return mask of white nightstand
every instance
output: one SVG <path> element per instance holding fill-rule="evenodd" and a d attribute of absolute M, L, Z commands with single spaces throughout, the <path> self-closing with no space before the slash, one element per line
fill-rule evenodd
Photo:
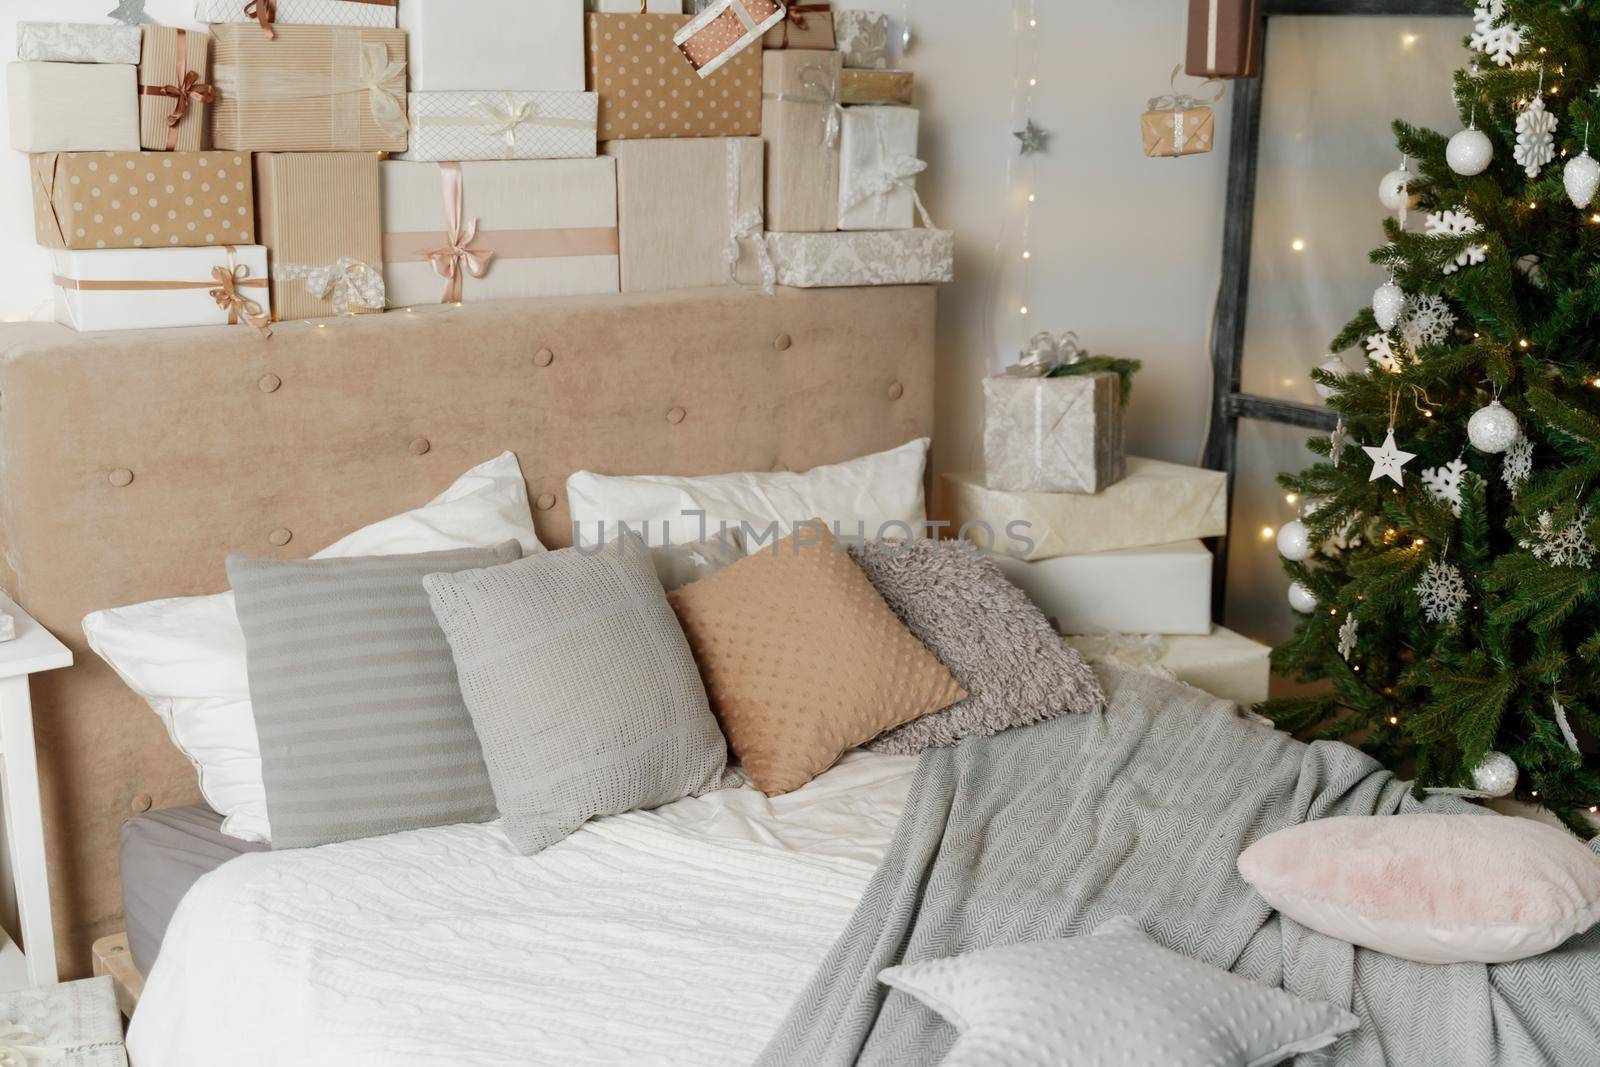
<path fill-rule="evenodd" d="M 11 616 L 17 636 L 0 644 L 0 803 L 3 807 L 6 846 L 14 883 L 23 947 L 19 947 L 0 931 L 0 991 L 55 984 L 58 977 L 29 686 L 29 675 L 72 665 L 72 652 L 4 595 L 0 593 L 0 613 Z"/>

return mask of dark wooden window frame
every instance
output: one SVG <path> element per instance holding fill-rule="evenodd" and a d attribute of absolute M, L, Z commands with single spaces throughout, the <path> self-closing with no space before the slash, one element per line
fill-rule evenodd
<path fill-rule="evenodd" d="M 1335 414 L 1324 406 L 1242 393 L 1241 382 L 1264 77 L 1232 82 L 1231 125 L 1220 286 L 1213 320 L 1210 347 L 1214 378 L 1211 420 L 1203 461 L 1205 467 L 1227 473 L 1227 508 L 1231 520 L 1239 419 L 1251 419 L 1329 432 L 1335 425 Z M 1470 13 L 1462 0 L 1263 0 L 1261 33 L 1264 49 L 1270 42 L 1266 32 L 1273 16 L 1439 16 L 1464 17 Z M 1225 601 L 1229 541 L 1220 537 L 1214 547 L 1213 616 L 1221 622 Z"/>

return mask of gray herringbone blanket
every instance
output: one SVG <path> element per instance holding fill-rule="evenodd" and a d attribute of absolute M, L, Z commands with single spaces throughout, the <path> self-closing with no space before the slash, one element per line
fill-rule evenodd
<path fill-rule="evenodd" d="M 880 986 L 875 977 L 884 967 L 1010 943 L 1084 934 L 1114 915 L 1129 914 L 1169 949 L 1303 996 L 1344 1004 L 1363 1018 L 1362 1028 L 1301 1063 L 1448 1065 L 1600 1065 L 1600 927 L 1539 958 L 1495 966 L 1414 964 L 1327 938 L 1274 913 L 1237 874 L 1234 861 L 1245 847 L 1273 830 L 1325 816 L 1471 808 L 1449 797 L 1421 803 L 1370 758 L 1341 743 L 1305 744 L 1237 715 L 1232 705 L 1147 675 L 1106 669 L 1107 709 L 1103 716 L 1069 716 L 923 755 L 894 842 L 845 930 L 761 1057 L 764 1065 L 932 1064 L 944 1056 L 955 1030 L 910 995 Z"/>

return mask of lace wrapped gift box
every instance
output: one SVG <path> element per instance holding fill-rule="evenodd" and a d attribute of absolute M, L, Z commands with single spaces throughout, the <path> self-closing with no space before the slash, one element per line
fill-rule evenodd
<path fill-rule="evenodd" d="M 378 157 L 371 153 L 262 153 L 255 156 L 260 238 L 269 251 L 272 304 L 275 320 L 318 318 L 323 316 L 380 312 L 385 308 Z"/>
<path fill-rule="evenodd" d="M 470 90 L 555 91 L 584 92 L 584 10 L 577 0 L 402 0 L 398 26 L 410 34 L 410 89 L 419 92 Z"/>
<path fill-rule="evenodd" d="M 835 9 L 833 16 L 837 45 L 844 58 L 846 68 L 881 68 L 887 66 L 888 20 L 885 14 L 853 9 Z"/>
<path fill-rule="evenodd" d="M 869 106 L 844 109 L 841 135 L 838 226 L 839 230 L 881 230 L 904 229 L 914 225 L 914 213 L 922 206 L 915 190 L 915 176 L 926 166 L 917 157 L 919 113 L 915 109 L 895 106 Z M 931 228 L 924 211 L 923 223 Z"/>
<path fill-rule="evenodd" d="M 389 307 L 524 297 L 618 292 L 617 186 L 614 160 L 602 158 L 568 160 L 445 162 L 437 163 L 386 161 L 380 164 L 384 275 Z"/>
<path fill-rule="evenodd" d="M 1227 530 L 1226 476 L 1219 472 L 1128 456 L 1124 478 L 1097 494 L 1018 492 L 988 489 L 981 474 L 944 474 L 937 483 L 937 517 L 951 522 L 954 530 L 972 522 L 968 536 L 982 545 L 990 532 L 999 550 L 1010 551 L 1009 528 L 1025 533 L 1032 546 L 1018 546 L 1020 557 L 1032 560 L 1063 555 L 1130 548 L 1224 535 Z"/>
<path fill-rule="evenodd" d="M 657 138 L 758 136 L 761 130 L 761 49 L 745 48 L 703 80 L 678 52 L 673 42 L 674 33 L 689 21 L 684 15 L 594 14 L 588 16 L 588 86 L 600 96 L 598 141 Z"/>
<path fill-rule="evenodd" d="M 640 0 L 585 0 L 584 10 L 588 12 L 635 14 L 641 13 Z M 685 12 L 684 0 L 645 0 L 643 13 L 680 15 Z"/>
<path fill-rule="evenodd" d="M 146 153 L 142 152 L 51 153 L 34 155 L 29 162 L 34 201 L 36 239 L 41 246 L 61 248 L 138 248 L 253 243 L 255 229 L 252 170 L 249 153 L 215 150 L 199 152 Z"/>
<path fill-rule="evenodd" d="M 215 147 L 267 151 L 403 151 L 407 146 L 408 123 L 405 111 L 407 47 L 406 34 L 397 29 L 279 25 L 270 40 L 255 25 L 221 24 L 212 27 L 214 37 L 212 81 L 219 97 L 213 107 L 212 137 Z"/>
<path fill-rule="evenodd" d="M 624 292 L 737 284 L 771 287 L 770 263 L 762 240 L 763 146 L 759 138 L 696 139 L 615 141 L 602 146 L 605 153 L 616 158 L 621 260 L 621 287 Z"/>
<path fill-rule="evenodd" d="M 1108 372 L 1047 378 L 998 375 L 983 379 L 985 406 L 984 450 L 987 488 L 1010 491 L 1096 493 L 1122 478 L 1125 468 L 1123 414 L 1118 375 Z"/>
<path fill-rule="evenodd" d="M 837 104 L 840 54 L 792 49 L 765 52 L 762 116 L 762 136 L 767 148 L 766 205 L 767 225 L 771 230 L 793 232 L 830 232 L 837 229 L 841 110 Z"/>
<path fill-rule="evenodd" d="M 318 25 L 375 28 L 392 28 L 396 26 L 397 0 L 269 0 L 252 3 L 247 0 L 195 0 L 195 18 L 202 23 L 256 23 L 263 31 L 285 25 Z"/>
<path fill-rule="evenodd" d="M 116 64 L 138 64 L 141 52 L 141 27 L 120 24 L 63 23 L 59 22 L 20 22 L 17 26 L 17 59 L 24 61 L 66 62 Z"/>
<path fill-rule="evenodd" d="M 126 1067 L 128 1062 L 123 1042 L 122 1022 L 111 977 L 101 977 L 0 993 L 0 1045 L 26 1051 L 11 1061 L 19 1066 L 52 1064 L 56 1067 Z"/>
<path fill-rule="evenodd" d="M 781 285 L 801 288 L 936 283 L 953 280 L 953 233 L 929 228 L 874 232 L 866 231 L 826 233 L 768 233 L 765 238 Z"/>
<path fill-rule="evenodd" d="M 79 152 L 138 149 L 140 141 L 136 67 L 120 64 L 17 62 L 7 65 L 7 84 L 11 148 L 25 152 Z"/>
<path fill-rule="evenodd" d="M 392 158 L 422 161 L 560 158 L 586 158 L 596 156 L 598 95 L 585 92 L 453 91 L 410 93 L 408 103 L 412 129 L 408 149 Z"/>
<path fill-rule="evenodd" d="M 205 82 L 211 39 L 209 34 L 150 26 L 144 28 L 142 57 L 139 65 L 141 148 L 159 151 L 194 151 L 204 147 L 209 105 L 215 101 L 215 89 Z"/>
<path fill-rule="evenodd" d="M 248 324 L 269 336 L 270 310 L 266 248 L 260 245 L 228 246 L 215 247 L 78 250 L 53 250 L 56 321 L 80 331 L 234 324 Z"/>

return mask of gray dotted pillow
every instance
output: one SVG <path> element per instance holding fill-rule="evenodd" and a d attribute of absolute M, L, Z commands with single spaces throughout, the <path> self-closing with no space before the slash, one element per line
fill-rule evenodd
<path fill-rule="evenodd" d="M 1044 1063 L 1154 1065 L 1177 1067 L 1263 1067 L 1330 1044 L 1360 1024 L 1356 1015 L 1330 1003 L 1308 1000 L 1248 980 L 1171 951 L 1151 940 L 1133 919 L 1118 916 L 1086 936 L 1013 945 L 889 968 L 878 975 L 881 981 L 922 1001 L 961 1031 L 958 1040 L 942 1063 L 947 1067 L 1028 1067 Z"/>

